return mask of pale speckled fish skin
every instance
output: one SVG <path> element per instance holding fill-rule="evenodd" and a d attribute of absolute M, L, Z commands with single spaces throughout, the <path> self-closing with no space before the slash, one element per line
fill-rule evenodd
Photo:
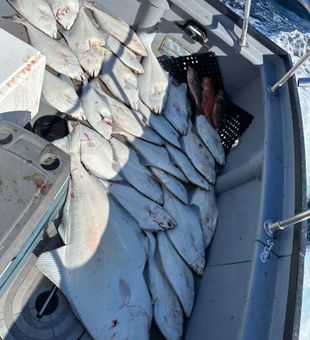
<path fill-rule="evenodd" d="M 184 260 L 197 274 L 202 275 L 205 267 L 205 258 L 203 238 L 202 229 L 201 230 L 199 219 L 194 212 L 189 206 L 182 203 L 170 193 L 167 189 L 163 188 L 164 196 L 164 207 L 169 214 L 171 215 L 176 222 L 176 227 L 172 230 L 167 231 L 167 235 L 180 255 Z"/>
<path fill-rule="evenodd" d="M 108 33 L 121 42 L 134 52 L 142 56 L 147 56 L 147 52 L 143 44 L 137 35 L 123 19 L 117 18 L 111 16 L 92 5 L 89 1 L 85 1 L 84 6 L 91 10 L 96 21 L 100 28 Z"/>
<path fill-rule="evenodd" d="M 86 80 L 83 85 L 81 100 L 85 112 L 85 116 L 88 121 L 96 131 L 106 138 L 110 138 L 112 131 L 113 120 L 109 105 L 107 99 L 99 94 Z"/>
<path fill-rule="evenodd" d="M 215 184 L 216 178 L 215 167 L 215 163 L 214 159 L 212 155 L 204 144 L 196 134 L 192 130 L 192 124 L 190 121 L 188 132 L 186 136 L 182 136 L 181 143 L 184 151 L 194 166 L 200 173 L 205 178 L 211 183 Z"/>
<path fill-rule="evenodd" d="M 7 0 L 16 10 L 19 13 L 28 21 L 34 26 L 41 31 L 50 37 L 54 39 L 57 37 L 57 26 L 56 21 L 49 5 L 45 0 Z"/>
<path fill-rule="evenodd" d="M 162 272 L 160 265 L 160 261 L 156 245 L 154 236 L 148 232 L 147 236 L 149 240 L 149 250 L 147 270 L 148 283 L 148 287 L 152 296 L 154 313 L 154 319 L 160 331 L 166 339 L 175 340 L 180 340 L 183 332 L 183 311 L 177 297 L 170 284 L 165 276 Z"/>
<path fill-rule="evenodd" d="M 142 230 L 157 231 L 168 229 L 175 227 L 175 222 L 171 217 L 160 205 L 149 199 L 130 186 L 124 184 L 112 183 L 108 184 L 108 189 L 111 193 L 117 200 L 137 221 L 139 225 Z"/>
<path fill-rule="evenodd" d="M 107 194 L 102 186 L 98 185 L 95 179 L 84 172 L 77 171 L 74 176 L 79 177 L 84 176 L 79 180 L 74 179 L 74 198 L 76 202 L 72 208 L 72 222 L 70 226 L 68 245 L 43 254 L 38 258 L 37 267 L 63 291 L 66 296 L 91 336 L 96 339 L 108 340 L 116 336 L 120 339 L 142 340 L 147 339 L 152 316 L 152 310 L 151 299 L 143 275 L 146 258 L 146 251 L 142 234 L 136 226 L 134 221 L 129 219 L 124 210 L 111 200 L 108 200 Z M 109 218 L 110 214 L 115 217 Z"/>
<path fill-rule="evenodd" d="M 150 172 L 141 164 L 137 155 L 134 150 L 115 138 L 111 138 L 110 142 L 114 151 L 122 175 L 127 181 L 131 185 L 140 192 L 157 203 L 162 204 L 163 202 L 163 193 L 160 186 L 153 178 Z"/>
<path fill-rule="evenodd" d="M 66 75 L 71 78 L 76 80 L 81 81 L 85 79 L 85 75 L 81 67 L 77 58 L 69 48 L 60 42 L 52 39 L 30 24 L 26 21 L 21 19 L 14 18 L 13 21 L 20 23 L 26 27 L 31 44 L 35 48 L 45 55 L 46 59 L 46 64 L 52 69 L 59 73 Z"/>
<path fill-rule="evenodd" d="M 159 232 L 157 236 L 159 255 L 161 262 L 163 270 L 166 276 L 177 296 L 187 317 L 190 317 L 194 303 L 195 292 L 194 289 L 194 278 L 192 273 L 190 269 L 177 252 L 168 237 L 166 232 Z"/>
<path fill-rule="evenodd" d="M 87 170 L 88 170 L 96 176 L 107 180 L 116 181 L 121 180 L 120 169 L 118 164 L 115 158 L 112 147 L 108 141 L 93 130 L 85 126 L 81 126 L 81 160 Z"/>
<path fill-rule="evenodd" d="M 152 111 L 157 114 L 161 114 L 165 105 L 167 97 L 167 93 L 169 82 L 169 74 L 162 68 L 152 50 L 151 46 L 151 42 L 147 41 L 145 45 L 148 55 L 148 57 L 143 59 L 141 63 L 144 69 L 144 73 L 140 75 L 138 79 L 139 93 L 140 98 L 147 107 Z"/>
<path fill-rule="evenodd" d="M 215 232 L 218 218 L 218 210 L 216 202 L 215 192 L 213 186 L 210 191 L 206 191 L 199 188 L 196 188 L 193 193 L 190 204 L 198 207 L 200 211 L 200 223 L 203 233 L 204 245 L 206 249 L 210 243 Z"/>
<path fill-rule="evenodd" d="M 127 139 L 140 155 L 147 166 L 153 166 L 159 168 L 176 177 L 182 181 L 187 183 L 187 180 L 184 175 L 182 171 L 172 163 L 167 152 L 166 148 L 155 145 L 144 141 L 140 139 L 128 138 L 128 135 Z"/>
<path fill-rule="evenodd" d="M 66 30 L 70 30 L 74 23 L 78 14 L 80 7 L 80 1 L 78 0 L 48 0 L 52 11 L 56 19 L 61 26 Z"/>
<path fill-rule="evenodd" d="M 188 130 L 189 111 L 189 107 L 187 97 L 187 86 L 185 82 L 177 86 L 171 82 L 170 82 L 166 104 L 164 109 L 163 114 L 180 135 L 186 135 Z"/>
<path fill-rule="evenodd" d="M 103 91 L 100 85 L 100 81 L 97 77 L 88 83 L 101 95 L 106 99 L 109 105 L 111 114 L 112 115 L 113 125 L 112 129 L 114 133 L 120 133 L 124 131 L 134 136 L 138 137 L 142 136 L 144 132 L 142 127 L 138 120 L 130 109 L 122 103 L 109 95 Z"/>
<path fill-rule="evenodd" d="M 150 127 L 146 124 L 144 116 L 139 112 L 137 111 L 133 111 L 134 116 L 135 116 L 140 123 L 143 129 L 143 133 L 139 138 L 160 146 L 164 145 L 164 142 L 158 134 Z"/>
<path fill-rule="evenodd" d="M 138 81 L 137 76 L 126 66 L 110 51 L 106 50 L 105 56 L 105 60 L 102 66 L 99 76 L 100 80 L 104 83 L 112 94 L 118 99 L 125 104 L 129 105 L 133 110 L 137 110 L 139 106 L 139 102 Z"/>
<path fill-rule="evenodd" d="M 145 118 L 148 125 L 154 129 L 162 138 L 169 142 L 173 145 L 181 149 L 181 145 L 179 141 L 179 139 L 180 135 L 178 133 L 172 126 L 165 118 L 163 115 L 157 115 L 151 112 L 149 108 L 142 102 L 140 100 L 139 106 L 139 110 Z"/>
<path fill-rule="evenodd" d="M 186 188 L 184 186 L 178 179 L 171 175 L 160 169 L 155 167 L 151 167 L 151 170 L 155 177 L 172 193 L 185 204 L 188 204 L 188 196 Z"/>
<path fill-rule="evenodd" d="M 221 141 L 220 137 L 218 133 L 211 125 L 208 121 L 205 116 L 201 115 L 199 115 L 196 119 L 196 129 L 198 134 L 203 142 L 209 150 L 215 159 L 220 165 L 224 165 L 225 163 L 225 154 Z"/>
<path fill-rule="evenodd" d="M 108 50 L 112 52 L 128 67 L 133 71 L 138 74 L 140 74 L 144 73 L 144 71 L 143 67 L 140 62 L 141 57 L 137 55 L 132 51 L 131 50 L 121 43 L 111 35 L 110 35 L 103 33 L 106 42 L 105 46 Z"/>
<path fill-rule="evenodd" d="M 80 120 L 85 119 L 85 114 L 83 109 L 79 98 L 76 92 L 70 79 L 63 75 L 58 77 L 45 69 L 43 84 L 42 89 L 42 93 L 44 97 L 48 104 L 55 108 L 60 112 L 65 113 L 75 118 Z"/>
<path fill-rule="evenodd" d="M 196 170 L 186 155 L 182 152 L 174 147 L 170 145 L 167 145 L 166 148 L 168 151 L 175 164 L 177 164 L 182 171 L 190 182 L 206 190 L 210 190 L 210 185 L 206 179 Z"/>
<path fill-rule="evenodd" d="M 72 28 L 68 31 L 62 32 L 69 46 L 74 53 L 77 57 L 83 69 L 92 77 L 97 77 L 101 69 L 105 54 L 106 49 L 104 48 L 105 42 L 102 36 L 85 12 L 83 7 L 82 7 Z"/>

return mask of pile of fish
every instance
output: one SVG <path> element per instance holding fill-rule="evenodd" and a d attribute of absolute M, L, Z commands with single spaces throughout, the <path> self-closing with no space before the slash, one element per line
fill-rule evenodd
<path fill-rule="evenodd" d="M 41 271 L 63 291 L 77 316 L 95 339 L 148 339 L 153 318 L 165 339 L 181 339 L 184 316 L 190 317 L 194 303 L 194 274 L 202 275 L 205 267 L 205 250 L 209 245 L 216 227 L 218 214 L 214 189 L 216 178 L 216 164 L 225 165 L 225 156 L 219 135 L 208 118 L 214 110 L 215 101 L 210 90 L 206 95 L 205 80 L 201 82 L 190 68 L 188 76 L 190 91 L 199 110 L 195 116 L 190 113 L 187 83 L 176 84 L 161 67 L 151 47 L 154 34 L 137 34 L 121 19 L 112 17 L 88 2 L 82 4 L 77 0 L 8 0 L 21 16 L 13 19 L 26 26 L 31 44 L 46 56 L 47 64 L 43 87 L 43 96 L 48 103 L 75 121 L 70 121 L 70 135 L 53 143 L 71 155 L 71 175 L 67 197 L 59 230 L 65 246 L 42 254 L 36 262 Z"/>

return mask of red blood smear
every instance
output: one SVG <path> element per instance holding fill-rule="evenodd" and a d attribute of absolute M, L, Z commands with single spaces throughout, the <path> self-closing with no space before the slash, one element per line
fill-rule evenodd
<path fill-rule="evenodd" d="M 201 108 L 206 117 L 213 127 L 215 127 L 216 123 L 213 114 L 215 99 L 214 86 L 212 78 L 204 77 L 202 79 L 202 97 Z"/>

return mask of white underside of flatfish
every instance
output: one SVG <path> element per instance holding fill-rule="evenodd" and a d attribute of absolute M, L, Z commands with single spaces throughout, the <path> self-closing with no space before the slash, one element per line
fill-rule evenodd
<path fill-rule="evenodd" d="M 68 32 L 64 32 L 63 34 L 69 46 L 74 53 L 77 57 L 80 63 L 83 68 L 90 76 L 94 77 L 98 76 L 101 69 L 105 54 L 105 50 L 104 46 L 105 42 L 101 34 L 94 25 L 90 19 L 86 14 L 83 7 L 82 7 L 72 28 Z"/>
<path fill-rule="evenodd" d="M 132 219 L 115 203 L 109 201 L 106 190 L 95 178 L 90 176 L 79 162 L 78 127 L 75 127 L 69 149 L 72 159 L 71 180 L 70 222 L 65 227 L 67 238 L 67 245 L 58 249 L 42 254 L 39 258 L 37 264 L 41 271 L 63 291 L 79 317 L 90 334 L 96 339 L 110 339 L 114 337 L 121 339 L 147 339 L 152 314 L 150 297 L 143 276 L 146 257 L 145 239 Z"/>
<path fill-rule="evenodd" d="M 82 125 L 81 130 L 81 160 L 87 170 L 88 170 L 96 176 L 108 180 L 113 180 L 113 181 L 122 179 L 122 176 L 120 174 L 120 169 L 118 164 L 114 157 L 113 149 L 108 140 L 105 139 L 93 130 Z"/>
<path fill-rule="evenodd" d="M 193 275 L 191 271 L 187 265 L 182 259 L 177 252 L 165 232 L 161 232 L 157 234 L 157 237 L 159 254 L 163 270 L 167 278 L 180 301 L 186 316 L 190 317 L 193 308 L 195 292 L 194 291 L 194 279 Z"/>
<path fill-rule="evenodd" d="M 178 132 L 178 133 L 182 135 L 186 135 L 188 130 L 189 110 L 187 95 L 187 86 L 185 82 L 177 86 L 170 82 L 166 104 L 163 113 L 165 117 Z"/>
<path fill-rule="evenodd" d="M 112 125 L 113 123 L 112 116 L 109 105 L 105 97 L 101 96 L 95 89 L 86 82 L 84 82 L 81 99 L 82 103 L 85 113 L 86 118 L 96 131 L 106 138 L 110 138 L 112 131 Z"/>
<path fill-rule="evenodd" d="M 155 177 L 172 193 L 185 204 L 188 204 L 188 197 L 186 188 L 184 186 L 178 179 L 171 175 L 160 169 L 155 167 L 151 167 L 151 170 Z"/>
<path fill-rule="evenodd" d="M 123 216 L 122 209 L 115 204 L 110 203 L 100 207 L 102 212 L 113 214 L 113 219 L 109 218 L 108 222 L 93 255 L 85 260 L 86 251 L 99 235 L 94 234 L 94 227 L 93 220 L 83 222 L 84 229 L 80 227 L 82 221 L 74 226 L 78 232 L 71 230 L 68 245 L 41 255 L 38 260 L 37 264 L 41 271 L 57 285 L 63 292 L 88 331 L 96 339 L 108 340 L 116 337 L 120 339 L 142 340 L 147 339 L 152 316 L 151 300 L 143 277 L 143 273 L 146 256 L 141 234 L 139 234 L 139 230 L 134 230 L 134 226 L 128 225 L 129 217 Z M 88 186 L 89 197 L 88 201 L 97 199 L 98 206 L 101 202 L 94 194 L 94 189 Z M 92 214 L 96 212 L 97 218 L 99 219 L 98 209 L 88 207 L 83 199 L 81 208 L 89 209 Z M 99 220 L 98 226 L 104 225 L 105 220 Z M 85 218 L 90 216 L 83 211 Z M 76 211 L 72 206 L 72 214 Z M 84 184 L 90 184 L 86 180 Z"/>
<path fill-rule="evenodd" d="M 182 203 L 170 193 L 167 189 L 163 189 L 164 193 L 164 207 L 169 214 L 173 217 L 177 225 L 174 229 L 167 231 L 168 236 L 178 252 L 189 266 L 198 274 L 202 275 L 205 264 L 205 258 L 203 238 L 202 231 L 200 225 L 199 219 L 190 207 Z"/>
<path fill-rule="evenodd" d="M 16 10 L 19 13 L 28 21 L 34 26 L 44 33 L 52 38 L 57 38 L 57 26 L 56 21 L 49 5 L 45 0 L 8 0 L 9 2 Z"/>
<path fill-rule="evenodd" d="M 112 116 L 113 124 L 113 128 L 112 126 L 113 133 L 120 133 L 123 131 L 128 133 L 134 136 L 138 137 L 142 136 L 144 132 L 142 127 L 140 123 L 135 116 L 131 110 L 119 101 L 113 98 L 104 92 L 101 88 L 99 79 L 95 77 L 89 84 L 100 94 L 106 99 L 109 105 L 110 111 Z"/>
<path fill-rule="evenodd" d="M 132 185 L 136 189 L 143 194 L 157 203 L 162 204 L 163 202 L 163 193 L 160 186 L 153 178 L 150 172 L 141 164 L 137 155 L 134 150 L 115 138 L 111 138 L 110 142 L 114 151 L 121 173 L 128 183 Z"/>
<path fill-rule="evenodd" d="M 216 178 L 215 167 L 215 163 L 214 159 L 212 155 L 204 144 L 196 134 L 192 130 L 192 125 L 190 121 L 187 135 L 182 136 L 181 142 L 184 151 L 196 169 L 211 183 L 215 183 Z"/>
<path fill-rule="evenodd" d="M 196 126 L 197 132 L 201 139 L 209 150 L 215 159 L 220 165 L 224 165 L 225 163 L 225 154 L 221 141 L 220 137 L 218 133 L 211 125 L 208 121 L 205 116 L 201 115 L 199 115 L 196 119 Z"/>
<path fill-rule="evenodd" d="M 105 60 L 99 75 L 99 77 L 113 95 L 121 101 L 126 104 L 130 106 L 133 110 L 137 110 L 139 105 L 139 101 L 138 84 L 137 76 L 126 66 L 110 51 L 106 50 Z"/>
<path fill-rule="evenodd" d="M 215 231 L 217 223 L 218 217 L 218 210 L 216 202 L 215 193 L 213 187 L 210 191 L 206 191 L 199 188 L 196 188 L 192 196 L 190 204 L 198 207 L 200 211 L 200 222 L 202 229 L 204 241 L 205 248 L 207 248 L 211 241 Z"/>
<path fill-rule="evenodd" d="M 103 36 L 106 37 L 106 43 L 105 47 L 112 52 L 128 67 L 136 73 L 139 74 L 145 73 L 143 67 L 140 62 L 141 57 L 137 55 L 132 51 L 124 45 L 121 43 L 111 35 L 105 34 L 103 32 Z"/>
<path fill-rule="evenodd" d="M 152 231 L 156 231 L 173 228 L 175 226 L 175 222 L 167 212 L 159 205 L 153 201 L 149 199 L 128 185 L 114 183 L 108 185 L 108 188 L 111 193 L 119 202 L 137 221 L 141 229 L 146 230 Z"/>
<path fill-rule="evenodd" d="M 59 23 L 64 29 L 69 30 L 72 26 L 78 14 L 80 6 L 79 0 L 49 0 L 49 3 L 53 13 L 56 19 Z"/>
<path fill-rule="evenodd" d="M 27 27 L 27 31 L 32 45 L 46 56 L 46 64 L 51 68 L 57 72 L 67 75 L 69 77 L 80 81 L 85 79 L 85 75 L 81 67 L 77 58 L 70 49 L 66 45 L 47 36 L 39 30 L 34 27 L 28 23 L 21 21 L 21 23 Z"/>
<path fill-rule="evenodd" d="M 180 168 L 183 172 L 190 182 L 204 189 L 209 190 L 210 190 L 210 185 L 206 179 L 200 175 L 200 173 L 195 169 L 190 161 L 184 153 L 174 147 L 170 145 L 167 145 L 166 147 L 171 157 L 174 161 Z"/>
<path fill-rule="evenodd" d="M 140 101 L 139 105 L 139 109 L 142 114 L 145 118 L 148 125 L 156 131 L 160 136 L 173 145 L 179 148 L 181 148 L 181 143 L 180 145 L 179 139 L 180 135 L 178 133 L 172 126 L 165 118 L 165 117 L 161 115 L 157 115 L 151 112 L 149 108 L 143 103 Z"/>
<path fill-rule="evenodd" d="M 168 153 L 165 147 L 161 147 L 144 141 L 140 139 L 129 138 L 127 137 L 128 140 L 131 144 L 138 152 L 141 156 L 146 166 L 153 166 L 163 170 L 172 175 L 178 178 L 182 181 L 188 182 L 187 181 L 184 175 L 179 168 L 174 165 L 171 161 Z"/>
<path fill-rule="evenodd" d="M 149 241 L 149 252 L 147 269 L 148 285 L 149 290 L 150 290 L 153 302 L 154 315 L 154 319 L 159 329 L 166 339 L 175 340 L 180 340 L 183 332 L 183 311 L 176 295 L 166 277 L 162 272 L 161 265 L 158 253 L 156 249 L 155 238 L 151 233 L 147 233 Z"/>
<path fill-rule="evenodd" d="M 169 74 L 162 68 L 152 50 L 151 44 L 153 35 L 149 34 L 142 35 L 142 40 L 144 44 L 147 51 L 148 57 L 143 59 L 141 63 L 144 69 L 144 73 L 138 77 L 139 94 L 140 98 L 147 107 L 152 111 L 158 114 L 162 113 L 167 98 L 167 94 L 169 82 Z"/>
<path fill-rule="evenodd" d="M 134 52 L 142 56 L 146 56 L 147 54 L 145 48 L 137 35 L 130 27 L 125 21 L 120 18 L 116 18 L 111 16 L 97 8 L 92 5 L 89 0 L 83 4 L 87 7 L 92 11 L 95 19 L 100 28 L 108 33 L 121 42 Z"/>
<path fill-rule="evenodd" d="M 158 134 L 150 127 L 146 124 L 144 116 L 139 112 L 137 111 L 133 111 L 134 116 L 135 116 L 141 125 L 143 130 L 143 134 L 140 136 L 138 137 L 144 140 L 160 146 L 164 145 L 164 142 Z"/>
<path fill-rule="evenodd" d="M 85 115 L 78 96 L 76 92 L 70 79 L 63 75 L 58 77 L 46 70 L 44 74 L 44 79 L 42 88 L 42 92 L 44 97 L 48 104 L 55 108 L 60 112 L 65 113 L 75 118 L 80 119 L 85 119 Z"/>

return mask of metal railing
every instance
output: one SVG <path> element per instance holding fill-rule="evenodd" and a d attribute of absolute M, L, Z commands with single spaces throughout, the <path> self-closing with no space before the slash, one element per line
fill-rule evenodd
<path fill-rule="evenodd" d="M 302 78 L 299 78 L 298 81 L 298 87 L 310 87 L 310 77 L 306 77 Z"/>
<path fill-rule="evenodd" d="M 250 12 L 251 4 L 251 0 L 245 0 L 245 7 L 243 23 L 241 38 L 240 37 L 239 43 L 241 47 L 248 47 L 248 45 L 246 41 L 247 35 L 248 26 L 249 22 Z"/>
<path fill-rule="evenodd" d="M 269 92 L 274 95 L 277 94 L 278 91 L 287 81 L 296 71 L 310 56 L 310 49 L 291 69 L 277 82 L 272 86 L 269 86 L 268 89 Z"/>
<path fill-rule="evenodd" d="M 278 231 L 283 230 L 298 223 L 308 219 L 310 218 L 310 209 L 303 212 L 297 214 L 291 217 L 281 221 L 273 222 L 269 220 L 265 221 L 264 226 L 264 228 L 269 237 L 275 237 Z"/>

